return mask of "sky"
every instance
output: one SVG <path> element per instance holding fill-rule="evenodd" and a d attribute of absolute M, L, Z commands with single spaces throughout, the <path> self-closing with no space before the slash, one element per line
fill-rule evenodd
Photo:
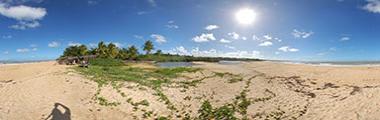
<path fill-rule="evenodd" d="M 112 42 L 121 47 L 126 47 L 134 45 L 140 48 L 147 39 L 154 42 L 155 48 L 173 54 L 201 56 L 258 58 L 276 60 L 328 61 L 341 61 L 380 60 L 380 0 L 0 0 L 0 60 L 39 60 L 54 59 L 60 56 L 66 47 L 83 44 L 93 48 L 100 40 L 108 43 Z M 237 15 L 246 9 L 248 12 Z"/>

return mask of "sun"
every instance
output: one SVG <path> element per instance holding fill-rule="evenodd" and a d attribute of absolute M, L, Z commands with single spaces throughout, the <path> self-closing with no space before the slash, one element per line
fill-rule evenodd
<path fill-rule="evenodd" d="M 252 24 L 255 20 L 257 15 L 255 11 L 249 8 L 243 8 L 239 10 L 235 13 L 235 17 L 238 23 L 248 25 Z"/>

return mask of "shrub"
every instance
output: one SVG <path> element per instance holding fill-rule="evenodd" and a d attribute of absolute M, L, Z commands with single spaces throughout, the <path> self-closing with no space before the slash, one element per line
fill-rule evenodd
<path fill-rule="evenodd" d="M 122 60 L 109 58 L 95 58 L 97 59 L 93 59 L 89 60 L 90 65 L 101 66 L 120 66 L 125 65 Z"/>

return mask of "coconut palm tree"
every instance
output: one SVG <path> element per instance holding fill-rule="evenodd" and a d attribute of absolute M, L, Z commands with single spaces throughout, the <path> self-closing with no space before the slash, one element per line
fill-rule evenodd
<path fill-rule="evenodd" d="M 119 49 L 118 48 L 115 44 L 111 43 L 109 45 L 108 43 L 107 50 L 107 58 L 116 58 L 116 57 L 119 53 Z"/>
<path fill-rule="evenodd" d="M 98 48 L 96 50 L 96 54 L 101 58 L 106 58 L 107 56 L 107 47 L 103 41 L 102 41 L 98 43 Z"/>
<path fill-rule="evenodd" d="M 146 41 L 143 47 L 143 50 L 147 52 L 146 53 L 147 55 L 151 53 L 150 52 L 154 49 L 153 43 L 149 40 L 147 41 Z"/>
<path fill-rule="evenodd" d="M 135 60 L 137 58 L 138 54 L 138 49 L 133 45 L 129 47 L 128 50 L 128 58 L 131 60 Z"/>

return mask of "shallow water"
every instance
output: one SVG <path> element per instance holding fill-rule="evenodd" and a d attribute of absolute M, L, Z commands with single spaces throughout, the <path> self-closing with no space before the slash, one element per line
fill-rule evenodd
<path fill-rule="evenodd" d="M 192 62 L 160 62 L 156 64 L 158 65 L 158 66 L 163 68 L 167 68 L 182 67 L 190 67 L 194 65 Z"/>

